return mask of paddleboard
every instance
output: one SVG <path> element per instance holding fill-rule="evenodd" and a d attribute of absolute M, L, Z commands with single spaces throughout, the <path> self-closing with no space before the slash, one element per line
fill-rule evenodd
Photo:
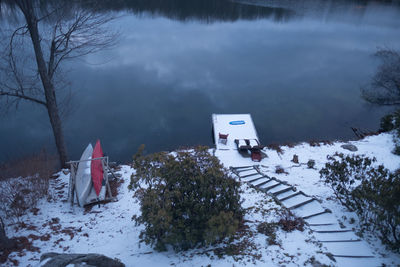
<path fill-rule="evenodd" d="M 241 120 L 237 120 L 239 121 L 230 121 L 229 124 L 232 125 L 241 125 L 245 124 L 245 121 Z"/>
<path fill-rule="evenodd" d="M 86 200 L 92 187 L 91 172 L 91 163 L 89 160 L 91 157 L 93 153 L 93 148 L 91 144 L 89 144 L 84 151 L 80 159 L 82 162 L 79 163 L 76 175 L 75 186 L 75 192 L 80 206 L 82 206 L 86 204 Z M 86 161 L 83 160 L 88 160 Z"/>
<path fill-rule="evenodd" d="M 99 160 L 92 160 L 91 167 L 91 173 L 93 185 L 94 188 L 97 196 L 99 196 L 101 190 L 103 178 L 103 170 L 102 163 L 101 159 Z M 93 150 L 92 159 L 103 157 L 103 152 L 100 144 L 100 140 L 97 140 L 97 142 Z"/>

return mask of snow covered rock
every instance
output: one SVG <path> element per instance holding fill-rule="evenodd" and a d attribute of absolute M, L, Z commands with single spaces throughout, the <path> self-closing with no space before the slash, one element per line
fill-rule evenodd
<path fill-rule="evenodd" d="M 83 266 L 88 267 L 92 266 L 101 267 L 124 267 L 125 265 L 117 259 L 112 259 L 100 254 L 70 254 L 50 253 L 46 253 L 41 256 L 40 261 L 40 267 L 56 267 L 75 266 L 73 267 Z"/>
<path fill-rule="evenodd" d="M 358 149 L 355 145 L 349 144 L 345 144 L 341 145 L 342 148 L 353 152 L 359 151 L 358 150 Z"/>

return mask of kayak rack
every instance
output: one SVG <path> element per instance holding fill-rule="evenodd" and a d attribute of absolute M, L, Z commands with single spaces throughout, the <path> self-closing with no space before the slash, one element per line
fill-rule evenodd
<path fill-rule="evenodd" d="M 115 178 L 116 176 L 112 171 L 109 166 L 109 159 L 108 155 L 103 157 L 83 160 L 74 161 L 70 161 L 66 163 L 70 165 L 70 176 L 69 183 L 68 200 L 73 207 L 75 197 L 76 195 L 76 201 L 79 207 L 85 206 L 80 204 L 78 197 L 75 193 L 76 187 L 76 174 L 79 164 L 84 162 L 101 160 L 103 171 L 103 180 L 105 181 L 106 189 L 106 196 L 103 200 L 98 199 L 93 202 L 85 204 L 86 205 L 103 202 L 112 201 L 114 200 L 111 190 L 108 177 L 108 173 L 111 173 Z M 108 198 L 107 196 L 108 193 Z"/>

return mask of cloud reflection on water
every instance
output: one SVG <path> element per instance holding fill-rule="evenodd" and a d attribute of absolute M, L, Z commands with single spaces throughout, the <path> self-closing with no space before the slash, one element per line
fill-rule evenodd
<path fill-rule="evenodd" d="M 348 14 L 331 14 L 322 20 L 312 16 L 298 16 L 286 21 L 280 21 L 268 19 L 231 21 L 206 24 L 193 21 L 176 21 L 164 17 L 124 16 L 113 25 L 121 29 L 122 34 L 120 43 L 116 48 L 85 58 L 91 64 L 74 64 L 70 77 L 72 81 L 78 107 L 65 124 L 66 135 L 72 158 L 77 158 L 87 143 L 101 137 L 106 152 L 114 159 L 128 161 L 141 143 L 147 144 L 148 151 L 167 150 L 186 145 L 206 144 L 211 145 L 211 113 L 252 113 L 261 140 L 265 143 L 315 139 L 352 138 L 349 126 L 373 129 L 378 127 L 379 118 L 387 109 L 369 106 L 360 99 L 359 87 L 369 81 L 377 63 L 371 56 L 378 46 L 387 45 L 394 48 L 400 48 L 400 21 L 381 17 L 387 14 L 389 18 L 394 11 L 383 8 L 375 11 L 367 9 L 359 16 Z M 46 117 L 38 116 L 44 112 L 28 112 L 32 107 L 27 107 L 13 116 L 0 119 L 9 126 L 3 127 L 0 136 L 4 141 L 0 146 L 1 151 L 12 151 L 16 147 L 29 146 L 32 150 L 37 146 L 51 142 L 51 136 Z M 25 125 L 32 119 L 41 123 Z"/>

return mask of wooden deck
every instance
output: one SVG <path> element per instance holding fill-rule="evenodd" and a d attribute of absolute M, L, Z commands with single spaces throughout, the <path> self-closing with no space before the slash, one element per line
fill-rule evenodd
<path fill-rule="evenodd" d="M 252 119 L 250 114 L 212 114 L 213 132 L 215 143 L 216 149 L 221 150 L 237 150 L 237 146 L 234 141 L 236 139 L 242 140 L 246 139 L 259 141 L 257 133 Z M 222 142 L 219 137 L 219 134 L 228 134 L 228 137 L 226 143 Z"/>

